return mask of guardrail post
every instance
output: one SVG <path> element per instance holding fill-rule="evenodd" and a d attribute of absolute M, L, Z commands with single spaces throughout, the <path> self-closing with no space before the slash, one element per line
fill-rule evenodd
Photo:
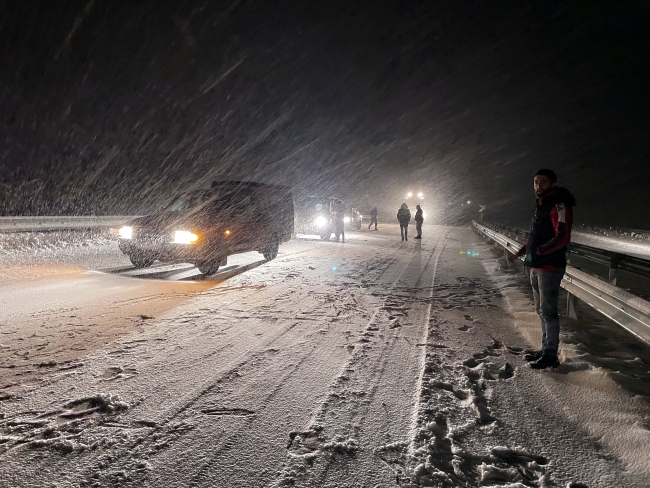
<path fill-rule="evenodd" d="M 620 259 L 620 255 L 616 254 L 611 254 L 610 257 L 609 279 L 609 283 L 616 286 L 617 282 L 617 272 L 618 266 Z"/>
<path fill-rule="evenodd" d="M 577 320 L 577 312 L 578 298 L 571 293 L 567 292 L 567 309 L 566 313 L 568 317 L 572 319 Z"/>

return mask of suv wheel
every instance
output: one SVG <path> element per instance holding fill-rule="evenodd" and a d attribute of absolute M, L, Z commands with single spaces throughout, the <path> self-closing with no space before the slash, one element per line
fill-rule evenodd
<path fill-rule="evenodd" d="M 322 231 L 320 235 L 321 239 L 325 241 L 329 241 L 331 237 L 331 231 Z"/>
<path fill-rule="evenodd" d="M 200 262 L 196 264 L 198 269 L 203 275 L 207 276 L 215 274 L 218 270 L 220 265 L 212 261 L 206 262 Z"/>
<path fill-rule="evenodd" d="M 268 261 L 275 259 L 277 256 L 279 248 L 279 240 L 277 234 L 273 234 L 267 246 L 263 251 L 264 258 Z"/>
<path fill-rule="evenodd" d="M 145 253 L 136 253 L 129 256 L 130 260 L 135 268 L 145 268 L 151 266 L 155 260 L 153 257 Z"/>

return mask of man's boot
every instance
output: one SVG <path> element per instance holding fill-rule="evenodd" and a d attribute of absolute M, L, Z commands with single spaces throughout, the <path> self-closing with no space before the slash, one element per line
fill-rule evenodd
<path fill-rule="evenodd" d="M 525 361 L 530 362 L 534 362 L 538 360 L 542 357 L 543 353 L 543 350 L 528 350 L 524 355 L 524 357 Z"/>
<path fill-rule="evenodd" d="M 544 350 L 544 351 L 540 359 L 530 364 L 532 369 L 542 369 L 558 367 L 560 364 L 557 356 L 557 352 L 552 350 Z"/>

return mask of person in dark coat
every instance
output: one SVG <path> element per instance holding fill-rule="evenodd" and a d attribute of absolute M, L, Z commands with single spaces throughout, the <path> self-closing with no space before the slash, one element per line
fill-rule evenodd
<path fill-rule="evenodd" d="M 417 234 L 415 238 L 416 239 L 421 239 L 422 237 L 422 225 L 424 220 L 423 215 L 423 210 L 422 210 L 420 205 L 416 205 L 416 211 L 414 219 L 416 223 L 416 228 Z"/>
<path fill-rule="evenodd" d="M 542 349 L 525 355 L 525 359 L 530 362 L 533 369 L 542 369 L 559 366 L 557 353 L 559 344 L 559 328 L 558 301 L 560 286 L 566 267 L 566 251 L 571 239 L 571 229 L 573 221 L 573 208 L 576 203 L 574 196 L 566 189 L 555 185 L 557 178 L 555 173 L 549 169 L 541 169 L 534 175 L 534 188 L 536 196 L 536 208 L 527 242 L 520 250 L 515 257 L 525 256 L 524 265 L 530 268 L 530 279 L 533 292 L 536 312 L 540 316 L 542 329 Z M 515 256 L 509 255 L 509 260 L 513 261 Z"/>
<path fill-rule="evenodd" d="M 400 229 L 401 233 L 402 241 L 408 241 L 408 225 L 411 219 L 411 214 L 409 209 L 406 203 L 403 203 L 397 213 L 397 218 L 400 224 Z"/>
<path fill-rule="evenodd" d="M 345 242 L 345 234 L 344 230 L 345 226 L 345 206 L 341 200 L 335 200 L 331 202 L 331 213 L 334 225 L 335 239 L 341 242 Z"/>
<path fill-rule="evenodd" d="M 368 227 L 369 231 L 374 222 L 375 228 L 374 230 L 378 230 L 377 227 L 377 218 L 378 214 L 377 207 L 374 207 L 370 212 L 370 223 Z"/>

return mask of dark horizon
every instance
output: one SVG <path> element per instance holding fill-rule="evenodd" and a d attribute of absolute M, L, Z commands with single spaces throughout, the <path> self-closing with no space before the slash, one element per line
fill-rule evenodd
<path fill-rule="evenodd" d="M 581 6 L 549 1 L 531 5 L 478 2 L 355 2 L 268 2 L 250 1 L 163 3 L 146 0 L 118 4 L 104 0 L 41 3 L 9 2 L 0 3 L 0 94 L 2 153 L 0 160 L 0 215 L 52 213 L 137 213 L 204 180 L 239 179 L 291 185 L 296 195 L 319 193 L 338 196 L 362 209 L 400 204 L 406 191 L 424 191 L 430 213 L 467 200 L 487 206 L 486 218 L 512 224 L 528 220 L 533 210 L 532 176 L 538 168 L 551 167 L 579 202 L 575 211 L 577 223 L 650 229 L 649 200 L 644 181 L 649 174 L 650 42 L 645 32 L 650 18 L 650 7 L 637 0 Z"/>

